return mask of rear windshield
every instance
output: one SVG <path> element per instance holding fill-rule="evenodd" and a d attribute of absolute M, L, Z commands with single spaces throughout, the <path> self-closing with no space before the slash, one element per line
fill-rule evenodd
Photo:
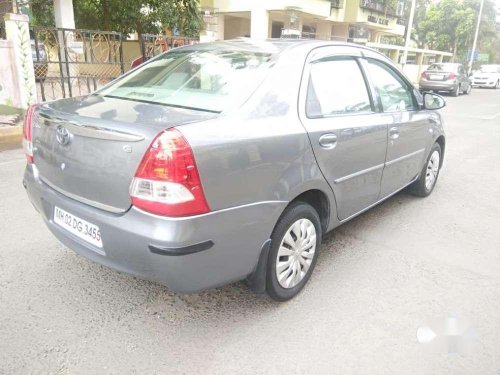
<path fill-rule="evenodd" d="M 142 101 L 172 106 L 215 112 L 220 112 L 237 102 L 246 99 L 251 92 L 261 81 L 271 65 L 273 55 L 271 53 L 240 51 L 222 51 L 184 50 L 172 51 L 158 57 L 126 76 L 97 92 L 98 95 L 121 98 L 129 100 Z"/>
<path fill-rule="evenodd" d="M 458 67 L 458 65 L 454 64 L 448 64 L 442 63 L 444 64 L 432 64 L 428 69 L 428 70 L 437 71 L 452 72 L 456 72 Z"/>
<path fill-rule="evenodd" d="M 483 73 L 500 73 L 500 66 L 492 65 L 484 65 L 480 67 L 479 71 Z"/>

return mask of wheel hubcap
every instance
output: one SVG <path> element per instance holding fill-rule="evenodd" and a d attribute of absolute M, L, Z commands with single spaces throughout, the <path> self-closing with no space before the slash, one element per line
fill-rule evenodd
<path fill-rule="evenodd" d="M 302 218 L 293 223 L 287 231 L 282 240 L 278 252 L 276 262 L 276 274 L 279 284 L 284 288 L 291 288 L 297 285 L 306 275 L 314 258 L 316 247 L 316 230 L 313 223 L 309 219 Z"/>
<path fill-rule="evenodd" d="M 426 171 L 425 184 L 426 188 L 428 191 L 432 189 L 433 185 L 434 185 L 439 171 L 439 167 L 440 157 L 439 152 L 435 150 L 432 154 L 429 160 Z"/>

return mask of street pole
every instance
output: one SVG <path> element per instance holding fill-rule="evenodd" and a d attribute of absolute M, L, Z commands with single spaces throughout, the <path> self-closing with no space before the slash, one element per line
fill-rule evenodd
<path fill-rule="evenodd" d="M 474 58 L 475 50 L 476 50 L 478 34 L 481 20 L 482 13 L 484 2 L 484 0 L 481 0 L 477 23 L 475 33 L 472 50 L 471 53 L 469 62 L 468 73 L 470 75 L 472 70 L 472 66 Z"/>
<path fill-rule="evenodd" d="M 412 0 L 411 8 L 410 10 L 410 14 L 406 31 L 405 42 L 404 51 L 403 49 L 402 66 L 402 70 L 405 67 L 408 54 L 408 50 L 411 39 L 411 33 L 413 24 L 414 16 L 416 5 L 416 0 Z"/>

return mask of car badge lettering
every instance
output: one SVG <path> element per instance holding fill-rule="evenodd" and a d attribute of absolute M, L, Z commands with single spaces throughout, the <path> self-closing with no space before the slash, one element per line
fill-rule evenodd
<path fill-rule="evenodd" d="M 60 126 L 57 127 L 56 132 L 56 138 L 59 144 L 60 143 L 62 145 L 66 145 L 70 143 L 71 137 L 71 135 L 69 131 L 64 127 L 60 125 Z"/>

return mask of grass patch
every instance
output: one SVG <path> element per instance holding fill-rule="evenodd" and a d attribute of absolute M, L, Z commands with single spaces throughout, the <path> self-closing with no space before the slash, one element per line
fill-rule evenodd
<path fill-rule="evenodd" d="M 9 106 L 5 105 L 0 105 L 0 115 L 9 115 L 22 114 L 22 109 Z"/>

